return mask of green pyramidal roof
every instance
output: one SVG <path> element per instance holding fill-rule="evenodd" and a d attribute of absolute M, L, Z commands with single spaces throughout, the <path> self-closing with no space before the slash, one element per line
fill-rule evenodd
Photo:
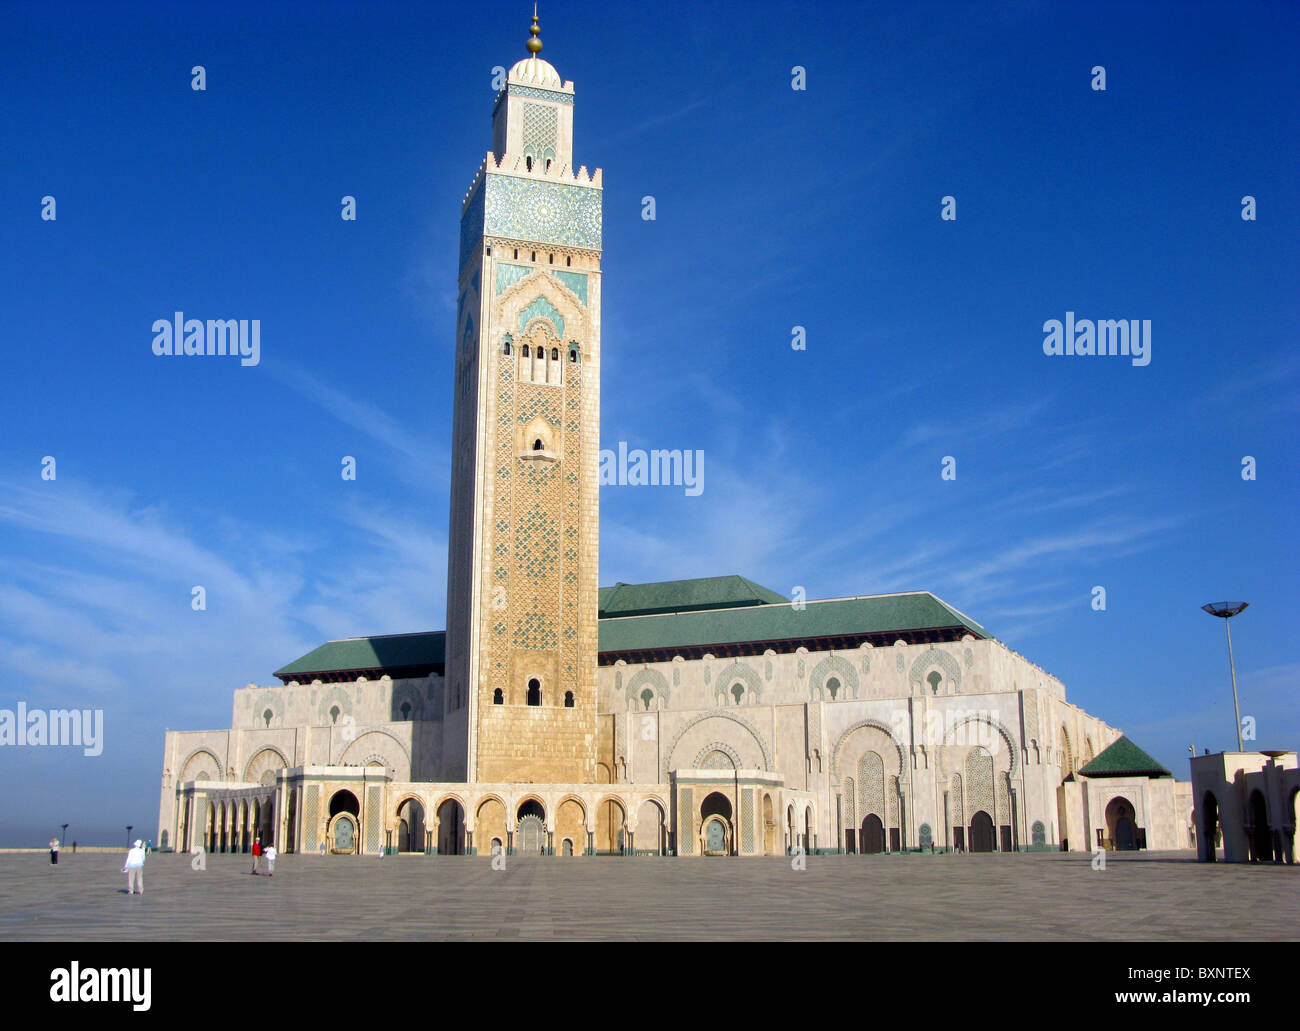
<path fill-rule="evenodd" d="M 785 604 L 789 599 L 738 575 L 724 576 L 631 585 L 620 582 L 611 587 L 601 588 L 599 594 L 599 618 L 608 618 L 741 607 L 765 604 Z"/>
<path fill-rule="evenodd" d="M 333 679 L 343 679 L 342 674 L 379 676 L 385 673 L 395 678 L 426 676 L 432 668 L 441 672 L 444 662 L 445 632 L 432 632 L 356 638 L 327 642 L 274 673 L 276 677 L 286 682 L 306 674 L 337 674 Z"/>
<path fill-rule="evenodd" d="M 739 575 L 637 585 L 617 584 L 600 590 L 598 635 L 599 662 L 656 661 L 677 654 L 694 658 L 710 650 L 729 655 L 760 654 L 767 646 L 789 651 L 801 645 L 817 650 L 856 647 L 864 641 L 885 647 L 902 638 L 909 643 L 957 641 L 968 634 L 978 639 L 990 636 L 982 627 L 926 591 L 795 603 Z M 427 632 L 329 641 L 275 672 L 282 682 L 320 680 L 327 682 L 388 675 L 396 679 L 444 673 L 445 632 Z"/>
<path fill-rule="evenodd" d="M 1077 771 L 1083 775 L 1093 777 L 1142 776 L 1161 777 L 1171 777 L 1171 773 L 1126 737 L 1122 736 Z"/>

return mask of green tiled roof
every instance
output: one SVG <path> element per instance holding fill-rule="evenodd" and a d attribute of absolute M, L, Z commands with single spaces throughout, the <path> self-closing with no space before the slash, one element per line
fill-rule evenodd
<path fill-rule="evenodd" d="M 598 627 L 601 660 L 622 654 L 682 651 L 822 639 L 862 640 L 875 636 L 888 645 L 897 637 L 919 636 L 923 639 L 956 640 L 966 633 L 981 639 L 990 636 L 984 629 L 928 592 L 922 592 L 806 602 L 799 608 L 779 595 L 740 576 L 638 585 L 619 584 L 601 590 L 601 616 Z M 444 666 L 445 633 L 433 632 L 347 639 L 327 642 L 273 674 L 284 681 L 349 674 L 419 676 Z"/>
<path fill-rule="evenodd" d="M 632 585 L 619 582 L 612 587 L 601 588 L 599 594 L 599 618 L 619 617 L 786 603 L 789 599 L 738 575 L 725 576 Z"/>
<path fill-rule="evenodd" d="M 599 649 L 601 653 L 640 652 L 740 643 L 846 637 L 958 628 L 980 638 L 989 636 L 984 629 L 926 591 L 916 593 L 806 602 L 798 609 L 791 603 L 754 605 L 742 608 L 688 612 L 601 620 L 599 627 Z"/>
<path fill-rule="evenodd" d="M 431 667 L 444 665 L 445 632 L 435 632 L 363 637 L 327 642 L 276 672 L 274 676 L 284 679 L 296 679 L 300 674 L 363 671 L 407 671 L 424 670 L 417 675 L 426 675 Z"/>
<path fill-rule="evenodd" d="M 1082 775 L 1093 777 L 1142 776 L 1163 777 L 1173 776 L 1170 772 L 1126 737 L 1124 735 L 1077 771 Z"/>

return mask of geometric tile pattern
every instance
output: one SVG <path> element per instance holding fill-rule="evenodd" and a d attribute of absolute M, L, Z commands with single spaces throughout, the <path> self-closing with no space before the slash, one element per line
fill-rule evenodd
<path fill-rule="evenodd" d="M 861 798 L 860 812 L 862 817 L 872 814 L 882 817 L 886 816 L 884 782 L 884 765 L 881 756 L 873 751 L 864 753 L 858 764 L 858 786 Z"/>
<path fill-rule="evenodd" d="M 507 87 L 508 94 L 536 99 L 540 99 L 572 105 L 575 97 L 569 93 L 510 83 Z"/>
<path fill-rule="evenodd" d="M 536 181 L 505 175 L 488 173 L 484 177 L 483 232 L 490 236 L 593 250 L 600 250 L 602 233 L 602 190 L 574 185 Z"/>
<path fill-rule="evenodd" d="M 526 103 L 522 104 L 523 125 L 522 143 L 524 155 L 533 157 L 535 162 L 545 166 L 545 158 L 554 158 L 557 138 L 557 110 L 549 105 Z"/>
<path fill-rule="evenodd" d="M 383 789 L 377 785 L 367 788 L 365 823 L 365 851 L 372 854 L 378 852 L 381 844 L 380 835 L 382 808 Z"/>
<path fill-rule="evenodd" d="M 312 785 L 307 787 L 303 809 L 302 824 L 302 833 L 303 849 L 309 853 L 317 851 L 319 845 L 318 829 L 319 817 L 319 786 Z"/>
<path fill-rule="evenodd" d="M 982 747 L 974 747 L 969 754 L 966 763 L 966 803 L 971 814 L 983 810 L 991 817 L 996 816 L 993 774 L 993 759 L 990 753 Z"/>

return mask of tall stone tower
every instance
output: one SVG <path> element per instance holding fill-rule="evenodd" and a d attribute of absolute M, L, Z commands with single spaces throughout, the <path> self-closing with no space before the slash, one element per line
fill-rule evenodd
<path fill-rule="evenodd" d="M 525 58 L 513 66 L 494 104 L 493 143 L 462 204 L 449 549 L 443 766 L 449 778 L 481 782 L 593 782 L 596 730 L 599 406 L 602 194 L 601 172 L 572 167 L 574 86 L 538 55 L 542 47 L 535 15 Z"/>

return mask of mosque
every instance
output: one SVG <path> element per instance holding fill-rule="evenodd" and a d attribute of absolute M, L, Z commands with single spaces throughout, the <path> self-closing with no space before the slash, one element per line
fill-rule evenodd
<path fill-rule="evenodd" d="M 461 204 L 446 631 L 330 640 L 273 673 L 278 683 L 235 690 L 230 729 L 166 733 L 158 842 L 174 850 L 247 851 L 256 836 L 286 852 L 340 855 L 377 853 L 731 856 L 840 852 L 1186 849 L 1197 847 L 1191 790 L 1110 725 L 1068 702 L 1063 683 L 992 637 L 981 625 L 926 591 L 796 602 L 738 575 L 598 588 L 599 422 L 601 351 L 602 172 L 573 164 L 574 86 L 545 61 L 535 16 L 526 49 L 494 101 L 492 145 Z"/>

